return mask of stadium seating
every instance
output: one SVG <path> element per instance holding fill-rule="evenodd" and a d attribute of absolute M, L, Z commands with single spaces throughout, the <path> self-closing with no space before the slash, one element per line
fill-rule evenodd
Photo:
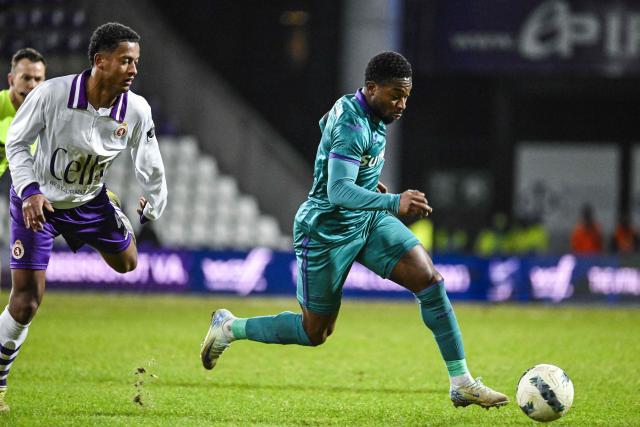
<path fill-rule="evenodd" d="M 56 56 L 85 55 L 86 41 L 90 32 L 88 27 L 86 6 L 80 1 L 75 0 L 67 1 L 17 1 L 1 0 L 0 5 L 0 54 L 2 58 L 10 57 L 12 53 L 21 48 L 29 46 L 37 49 L 47 57 Z"/>
<path fill-rule="evenodd" d="M 166 210 L 160 220 L 153 224 L 155 230 L 163 246 L 174 247 L 243 249 L 258 246 L 264 246 L 276 249 L 290 249 L 290 239 L 282 234 L 276 220 L 271 216 L 262 214 L 254 197 L 240 192 L 235 178 L 230 175 L 221 174 L 214 158 L 200 151 L 197 141 L 192 137 L 158 137 L 167 176 L 169 196 L 169 202 Z M 131 158 L 127 152 L 114 161 L 106 178 L 108 187 L 121 197 L 124 210 L 130 218 L 136 218 L 137 200 L 141 193 L 137 185 Z M 140 226 L 133 220 L 135 229 Z"/>

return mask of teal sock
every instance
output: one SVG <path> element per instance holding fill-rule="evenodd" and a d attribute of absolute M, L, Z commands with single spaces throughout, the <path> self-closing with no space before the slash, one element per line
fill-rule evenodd
<path fill-rule="evenodd" d="M 465 359 L 460 359 L 462 360 L 445 361 L 448 372 L 450 377 L 464 375 L 468 373 L 467 363 Z"/>
<path fill-rule="evenodd" d="M 312 345 L 302 325 L 302 315 L 291 312 L 284 312 L 274 316 L 263 316 L 244 319 L 235 319 L 231 325 L 231 331 L 236 339 L 246 339 L 266 343 L 289 344 L 296 344 L 306 346 Z"/>
<path fill-rule="evenodd" d="M 461 334 L 456 317 L 445 290 L 444 281 L 441 281 L 436 284 L 425 289 L 415 294 L 419 302 L 422 318 L 425 324 L 433 333 L 442 356 L 445 361 L 450 376 L 461 375 L 467 373 L 464 349 Z"/>
<path fill-rule="evenodd" d="M 235 339 L 247 339 L 246 332 L 246 323 L 248 319 L 244 318 L 238 318 L 234 319 L 230 326 L 231 331 Z"/>

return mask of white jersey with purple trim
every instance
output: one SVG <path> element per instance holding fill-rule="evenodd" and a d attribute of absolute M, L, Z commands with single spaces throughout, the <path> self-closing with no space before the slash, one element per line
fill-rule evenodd
<path fill-rule="evenodd" d="M 137 179 L 148 202 L 143 213 L 146 217 L 155 221 L 162 213 L 167 203 L 167 188 L 164 167 L 155 135 L 150 106 L 144 98 L 130 91 L 119 94 L 112 107 L 96 109 L 87 101 L 86 82 L 90 74 L 90 69 L 80 74 L 65 76 L 48 80 L 35 88 L 28 96 L 16 115 L 9 129 L 6 144 L 6 151 L 14 189 L 20 197 L 29 184 L 37 182 L 43 195 L 53 204 L 54 208 L 67 209 L 81 205 L 97 196 L 103 186 L 103 178 L 114 159 L 126 148 L 130 148 Z M 29 147 L 37 137 L 40 141 L 35 156 L 30 155 Z"/>

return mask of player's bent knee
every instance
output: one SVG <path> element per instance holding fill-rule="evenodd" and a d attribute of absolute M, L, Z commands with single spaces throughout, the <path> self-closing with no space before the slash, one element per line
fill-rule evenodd
<path fill-rule="evenodd" d="M 430 285 L 437 283 L 443 279 L 439 272 L 436 269 L 431 259 L 425 249 L 423 253 L 424 254 L 424 258 L 421 263 L 422 264 L 421 269 L 423 272 L 423 278 L 424 282 Z"/>
<path fill-rule="evenodd" d="M 426 282 L 430 285 L 436 284 L 437 283 L 444 279 L 443 278 L 440 274 L 431 263 L 430 263 L 426 270 Z"/>
<path fill-rule="evenodd" d="M 100 252 L 104 259 L 111 268 L 117 272 L 123 274 L 134 270 L 137 266 L 138 256 L 137 249 L 133 240 L 128 247 L 124 251 L 114 254 Z"/>
<path fill-rule="evenodd" d="M 135 270 L 137 266 L 137 257 L 133 257 L 132 259 L 129 259 L 126 265 L 127 272 Z"/>
<path fill-rule="evenodd" d="M 327 338 L 331 333 L 330 329 L 321 328 L 310 331 L 305 329 L 305 333 L 306 333 L 312 346 L 317 346 L 321 345 L 326 342 Z"/>
<path fill-rule="evenodd" d="M 324 332 L 323 333 L 309 334 L 308 335 L 310 342 L 311 342 L 312 346 L 316 347 L 321 345 L 326 342 L 328 334 Z"/>
<path fill-rule="evenodd" d="M 120 253 L 118 257 L 105 257 L 105 259 L 112 269 L 113 268 L 116 272 L 123 274 L 134 270 L 137 266 L 137 253 L 129 254 L 124 253 Z"/>
<path fill-rule="evenodd" d="M 123 262 L 116 265 L 112 265 L 112 268 L 119 273 L 123 274 L 134 270 L 137 266 L 137 259 L 132 259 L 134 260 L 124 260 Z"/>

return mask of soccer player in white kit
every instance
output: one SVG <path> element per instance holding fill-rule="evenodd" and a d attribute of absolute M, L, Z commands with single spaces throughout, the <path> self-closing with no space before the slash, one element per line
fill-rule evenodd
<path fill-rule="evenodd" d="M 12 287 L 8 305 L 0 315 L 0 411 L 9 410 L 5 400 L 9 370 L 25 340 L 29 326 L 42 300 L 45 287 L 45 274 L 55 237 L 61 234 L 74 252 L 86 243 L 96 249 L 113 269 L 123 274 L 136 268 L 137 250 L 130 223 L 118 206 L 109 199 L 103 178 L 113 160 L 125 149 L 130 149 L 137 179 L 143 191 L 139 207 L 140 221 L 156 220 L 162 213 L 167 203 L 167 189 L 164 168 L 154 130 L 150 107 L 144 98 L 128 90 L 136 76 L 140 53 L 139 34 L 120 23 L 107 23 L 97 28 L 92 35 L 89 47 L 90 68 L 81 73 L 48 80 L 31 92 L 15 116 L 7 137 L 6 150 L 13 184 L 10 190 L 10 228 Z M 40 141 L 35 156 L 30 155 L 29 147 L 37 137 Z"/>

